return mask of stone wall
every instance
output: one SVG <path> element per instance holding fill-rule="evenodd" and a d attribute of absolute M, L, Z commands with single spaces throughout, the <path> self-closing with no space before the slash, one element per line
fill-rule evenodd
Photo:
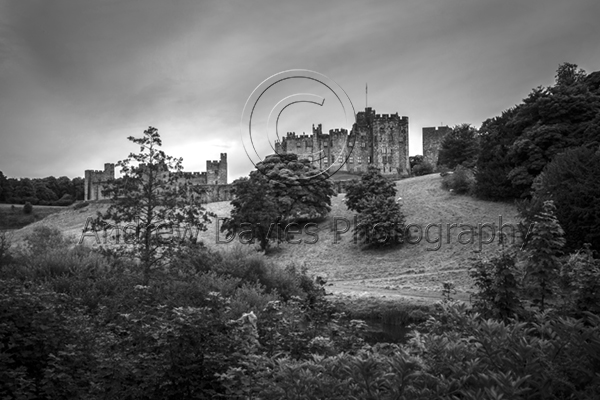
<path fill-rule="evenodd" d="M 322 134 L 322 125 L 313 126 L 312 135 L 297 135 L 293 132 L 289 132 L 280 142 L 275 142 L 275 148 L 278 153 L 296 153 L 299 157 L 309 159 L 315 166 L 323 170 L 331 167 L 331 171 L 343 171 L 353 173 L 365 172 L 370 164 L 379 168 L 384 175 L 408 175 L 410 171 L 408 156 L 408 117 L 401 117 L 397 114 L 377 114 L 369 106 L 364 111 L 357 113 L 356 120 L 350 133 L 344 129 L 333 129 L 327 134 Z"/>
<path fill-rule="evenodd" d="M 230 187 L 228 184 L 228 177 L 227 154 L 221 152 L 219 161 L 207 161 L 207 172 L 184 172 L 184 176 L 191 184 L 201 185 L 206 188 L 207 193 L 202 202 L 224 201 L 231 200 Z M 85 170 L 84 195 L 84 200 L 89 201 L 95 201 L 107 199 L 102 194 L 102 190 L 108 181 L 115 178 L 114 172 L 115 164 L 106 163 L 103 171 Z M 165 171 L 165 174 L 169 173 Z"/>
<path fill-rule="evenodd" d="M 107 181 L 114 179 L 115 164 L 111 163 L 104 163 L 104 171 L 96 170 L 85 170 L 84 175 L 84 200 L 93 201 L 98 200 L 102 200 L 106 198 L 102 193 L 102 189 Z"/>
<path fill-rule="evenodd" d="M 423 148 L 423 152 L 424 160 L 432 165 L 436 170 L 437 165 L 439 149 L 444 136 L 453 129 L 447 126 L 441 126 L 439 127 L 424 127 L 422 131 Z"/>

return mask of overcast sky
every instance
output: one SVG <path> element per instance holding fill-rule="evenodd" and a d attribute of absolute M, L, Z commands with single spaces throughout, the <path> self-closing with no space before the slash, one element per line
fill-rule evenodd
<path fill-rule="evenodd" d="M 368 104 L 379 113 L 397 113 L 410 117 L 410 154 L 421 154 L 421 131 L 424 126 L 471 124 L 476 126 L 523 100 L 533 87 L 551 85 L 559 63 L 572 62 L 589 72 L 600 70 L 600 0 L 523 0 L 293 1 L 108 1 L 0 0 L 0 170 L 9 177 L 82 176 L 85 169 L 102 169 L 104 162 L 115 162 L 140 149 L 125 139 L 129 136 L 140 136 L 149 125 L 159 129 L 166 153 L 184 158 L 185 171 L 204 171 L 207 159 L 218 159 L 220 153 L 228 152 L 230 180 L 247 175 L 252 167 L 241 144 L 240 121 L 247 98 L 262 81 L 279 72 L 292 69 L 309 69 L 325 75 L 344 89 L 358 112 L 365 107 L 365 86 L 368 82 Z M 287 109 L 281 117 L 287 130 L 310 132 L 312 123 L 323 123 L 325 130 L 338 127 L 335 119 L 328 121 L 308 106 Z M 312 93 L 309 86 L 293 90 Z"/>

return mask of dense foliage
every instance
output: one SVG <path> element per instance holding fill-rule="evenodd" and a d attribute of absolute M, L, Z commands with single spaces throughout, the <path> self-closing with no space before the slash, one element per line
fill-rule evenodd
<path fill-rule="evenodd" d="M 476 129 L 468 124 L 461 124 L 454 127 L 445 135 L 441 142 L 438 157 L 438 166 L 445 166 L 448 168 L 453 169 L 461 165 L 468 168 L 472 168 L 475 164 L 479 148 L 478 137 L 478 133 Z"/>
<path fill-rule="evenodd" d="M 346 399 L 350 398 L 413 399 L 595 399 L 600 387 L 600 298 L 600 262 L 588 248 L 557 260 L 558 268 L 548 279 L 555 291 L 547 298 L 543 314 L 532 307 L 532 286 L 540 281 L 524 279 L 517 252 L 508 252 L 475 264 L 472 270 L 480 291 L 473 307 L 446 300 L 424 316 L 422 311 L 411 311 L 419 322 L 405 344 L 365 344 L 366 322 L 349 318 L 325 298 L 321 284 L 293 265 L 281 267 L 267 261 L 265 257 L 240 246 L 225 252 L 214 252 L 199 244 L 187 246 L 172 259 L 167 271 L 145 286 L 143 273 L 133 261 L 73 245 L 54 228 L 38 227 L 26 238 L 26 247 L 11 250 L 11 260 L 0 268 L 0 398 L 129 399 L 167 398 L 210 399 L 228 398 L 297 399 Z M 539 227 L 524 248 L 526 255 L 534 254 L 546 229 Z M 550 216 L 540 216 L 540 220 L 551 221 Z"/>
<path fill-rule="evenodd" d="M 7 178 L 0 170 L 0 203 L 12 203 L 23 204 L 28 201 L 34 205 L 51 205 L 66 206 L 71 204 L 76 200 L 83 200 L 84 194 L 84 179 L 79 177 L 71 179 L 67 177 L 62 177 L 56 178 L 52 176 L 44 178 L 38 178 L 34 179 L 26 178 L 17 179 L 13 178 Z"/>
<path fill-rule="evenodd" d="M 420 176 L 432 173 L 434 170 L 434 166 L 429 163 L 430 162 L 425 161 L 423 155 L 418 155 L 414 156 L 410 156 L 409 161 L 411 169 L 411 174 L 415 176 Z"/>
<path fill-rule="evenodd" d="M 206 230 L 206 224 L 210 222 L 209 215 L 200 205 L 201 187 L 194 185 L 183 174 L 182 159 L 166 155 L 160 148 L 162 144 L 157 128 L 149 127 L 141 138 L 128 137 L 128 140 L 140 146 L 140 153 L 130 153 L 128 158 L 117 163 L 121 170 L 122 178 L 116 179 L 109 183 L 103 193 L 113 201 L 105 213 L 99 214 L 96 223 L 104 227 L 107 234 L 116 236 L 115 241 L 112 245 L 117 247 L 120 254 L 124 254 L 137 258 L 143 266 L 145 285 L 155 270 L 166 267 L 170 258 L 178 248 L 188 242 L 194 242 L 198 232 Z M 91 227 L 96 231 L 96 226 Z"/>
<path fill-rule="evenodd" d="M 592 145 L 596 147 L 600 144 L 600 71 L 588 75 L 574 64 L 565 63 L 558 67 L 555 84 L 547 88 L 539 87 L 533 90 L 522 103 L 504 112 L 499 116 L 485 120 L 480 129 L 480 148 L 477 160 L 477 180 L 474 192 L 481 197 L 495 199 L 507 199 L 531 196 L 531 185 L 547 164 L 558 154 L 570 148 L 585 145 Z"/>
<path fill-rule="evenodd" d="M 404 243 L 405 218 L 401 210 L 400 205 L 396 198 L 396 190 L 394 182 L 387 180 L 376 167 L 371 166 L 362 176 L 360 180 L 353 181 L 347 188 L 345 201 L 348 209 L 357 212 L 356 224 L 353 232 L 355 240 L 370 246 L 387 246 Z"/>
<path fill-rule="evenodd" d="M 267 250 L 271 240 L 280 241 L 285 237 L 284 231 L 287 224 L 294 222 L 320 219 L 326 216 L 331 208 L 331 196 L 335 195 L 332 182 L 326 172 L 320 171 L 305 159 L 298 159 L 297 154 L 279 154 L 268 156 L 256 165 L 256 169 L 248 176 L 232 182 L 234 199 L 231 203 L 233 207 L 230 217 L 225 220 L 220 229 L 231 237 L 242 233 L 241 240 L 246 243 L 258 243 L 262 250 Z"/>
<path fill-rule="evenodd" d="M 581 248 L 587 243 L 591 243 L 593 250 L 600 251 L 600 205 L 597 200 L 600 196 L 600 148 L 577 147 L 566 151 L 555 157 L 538 177 L 535 182 L 532 200 L 522 202 L 520 207 L 521 215 L 525 220 L 530 220 L 532 215 L 539 212 L 544 201 L 552 200 L 556 207 L 556 216 L 565 233 L 567 248 L 573 250 Z"/>

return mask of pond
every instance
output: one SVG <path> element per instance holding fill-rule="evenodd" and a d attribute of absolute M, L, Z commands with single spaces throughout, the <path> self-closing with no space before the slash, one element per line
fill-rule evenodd
<path fill-rule="evenodd" d="M 368 326 L 366 337 L 366 341 L 371 344 L 384 342 L 401 344 L 406 342 L 408 339 L 407 335 L 412 330 L 406 325 L 390 324 L 384 323 L 378 320 L 364 320 Z"/>

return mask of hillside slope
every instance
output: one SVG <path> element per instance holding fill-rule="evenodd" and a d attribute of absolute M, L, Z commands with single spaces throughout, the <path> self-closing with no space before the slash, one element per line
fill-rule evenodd
<path fill-rule="evenodd" d="M 402 209 L 406 216 L 406 224 L 418 224 L 423 232 L 423 238 L 419 243 L 383 250 L 363 249 L 354 243 L 351 231 L 339 235 L 339 240 L 335 241 L 332 229 L 334 220 L 338 219 L 338 230 L 343 230 L 345 223 L 339 219 L 345 219 L 354 225 L 352 213 L 348 211 L 343 202 L 344 194 L 332 198 L 332 210 L 327 219 L 318 224 L 318 240 L 314 244 L 315 237 L 306 234 L 296 235 L 295 239 L 301 239 L 301 244 L 282 243 L 268 257 L 284 265 L 291 262 L 301 266 L 306 266 L 311 273 L 322 275 L 331 283 L 330 290 L 334 292 L 358 295 L 376 294 L 387 297 L 404 296 L 413 296 L 421 298 L 438 298 L 443 282 L 449 280 L 454 281 L 458 289 L 458 297 L 467 298 L 470 285 L 467 270 L 474 259 L 490 256 L 499 250 L 497 237 L 489 244 L 479 244 L 478 224 L 493 223 L 498 230 L 500 215 L 503 223 L 517 225 L 516 208 L 510 204 L 489 202 L 450 193 L 441 188 L 441 178 L 437 173 L 403 180 L 396 182 L 398 196 L 402 198 Z M 93 204 L 80 210 L 70 209 L 50 216 L 45 219 L 15 232 L 15 240 L 20 240 L 37 225 L 44 224 L 54 226 L 75 239 L 79 239 L 87 218 L 94 217 L 97 211 L 106 210 L 107 204 Z M 217 227 L 215 222 L 198 235 L 211 248 L 222 249 L 240 245 L 237 238 L 231 243 L 217 243 Z M 207 208 L 219 217 L 227 217 L 232 206 L 227 202 L 207 204 Z M 459 232 L 467 230 L 459 224 L 476 226 L 472 244 L 459 244 Z M 428 224 L 438 224 L 429 229 L 429 242 L 435 242 L 439 237 L 440 226 L 442 231 L 442 243 L 428 243 L 424 231 Z M 482 241 L 491 241 L 491 229 L 483 228 Z M 461 236 L 462 242 L 468 242 L 471 237 L 471 233 Z M 412 240 L 416 242 L 419 235 L 413 234 Z M 85 242 L 90 245 L 92 240 L 88 237 Z M 448 230 L 450 224 L 457 225 Z"/>

